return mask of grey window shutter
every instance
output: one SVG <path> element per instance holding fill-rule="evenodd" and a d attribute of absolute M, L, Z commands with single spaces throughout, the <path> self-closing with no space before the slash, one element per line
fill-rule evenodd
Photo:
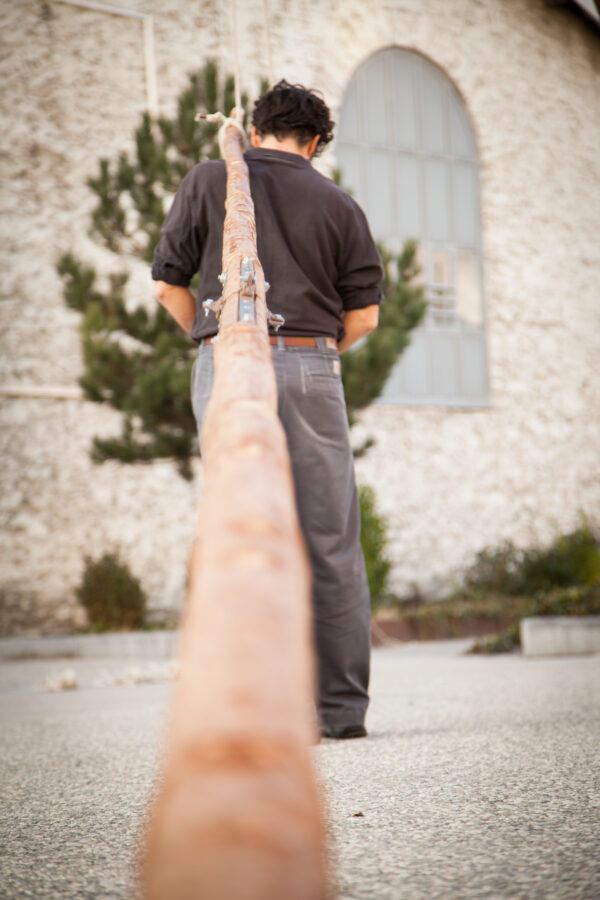
<path fill-rule="evenodd" d="M 388 403 L 478 406 L 488 404 L 488 391 L 479 190 L 479 166 L 474 136 L 464 104 L 448 78 L 432 63 L 413 51 L 391 48 L 377 52 L 355 71 L 343 97 L 336 148 L 343 184 L 350 189 L 366 211 L 374 236 L 396 252 L 407 238 L 418 239 L 429 306 L 425 323 L 413 332 L 411 343 L 392 373 L 379 401 Z"/>

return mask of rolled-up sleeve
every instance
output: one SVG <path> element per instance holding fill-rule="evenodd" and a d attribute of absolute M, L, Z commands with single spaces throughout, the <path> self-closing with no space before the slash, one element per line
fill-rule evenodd
<path fill-rule="evenodd" d="M 338 265 L 337 292 L 342 299 L 344 310 L 358 309 L 382 303 L 381 284 L 384 276 L 380 256 L 370 231 L 366 216 L 357 204 L 352 200 L 347 211 L 346 226 L 341 257 Z"/>
<path fill-rule="evenodd" d="M 155 251 L 152 269 L 152 278 L 156 281 L 163 281 L 171 285 L 187 287 L 200 266 L 203 236 L 202 219 L 202 205 L 197 202 L 197 193 L 195 189 L 195 169 L 186 175 L 179 188 L 161 230 L 161 236 Z"/>

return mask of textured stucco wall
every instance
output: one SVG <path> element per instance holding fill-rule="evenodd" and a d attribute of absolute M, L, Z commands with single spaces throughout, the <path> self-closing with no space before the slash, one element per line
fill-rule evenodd
<path fill-rule="evenodd" d="M 269 0 L 274 74 L 320 87 L 336 111 L 354 67 L 376 50 L 394 44 L 423 52 L 447 73 L 463 97 L 474 127 L 480 156 L 483 238 L 492 408 L 474 411 L 373 406 L 363 414 L 356 436 L 374 435 L 377 445 L 356 465 L 360 480 L 373 484 L 389 522 L 396 591 L 438 585 L 482 547 L 510 538 L 523 545 L 545 540 L 575 524 L 582 510 L 600 526 L 600 302 L 598 289 L 600 214 L 600 114 L 596 95 L 600 72 L 600 34 L 576 14 L 532 0 L 455 1 Z M 81 371 L 77 315 L 65 308 L 54 261 L 69 248 L 104 272 L 132 266 L 129 300 L 153 303 L 148 267 L 117 259 L 90 240 L 87 233 L 93 197 L 84 184 L 102 156 L 113 157 L 128 146 L 145 102 L 141 23 L 50 2 L 0 0 L 2 155 L 3 192 L 0 384 L 74 386 Z M 29 611 L 20 618 L 65 628 L 75 609 L 73 592 L 85 557 L 118 547 L 145 584 L 155 608 L 174 608 L 181 602 L 198 485 L 185 484 L 169 462 L 140 467 L 94 466 L 86 455 L 92 435 L 119 432 L 119 416 L 112 410 L 78 400 L 0 399 L 0 522 L 2 546 L 0 584 L 11 609 L 3 622 L 16 622 L 19 603 Z M 210 57 L 232 71 L 229 3 L 129 0 L 125 6 L 155 15 L 157 75 L 161 109 L 169 114 L 188 74 Z M 237 0 L 244 87 L 254 93 L 265 68 L 261 0 Z M 335 147 L 321 162 L 325 169 L 334 162 Z"/>

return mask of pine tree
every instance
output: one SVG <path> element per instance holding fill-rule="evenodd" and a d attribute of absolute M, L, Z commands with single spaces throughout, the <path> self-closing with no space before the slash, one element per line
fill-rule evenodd
<path fill-rule="evenodd" d="M 82 314 L 81 335 L 85 372 L 79 381 L 89 400 L 110 404 L 123 413 L 123 428 L 120 437 L 93 440 L 92 457 L 96 462 L 115 458 L 128 463 L 164 458 L 176 459 L 182 477 L 192 478 L 191 460 L 195 450 L 195 423 L 189 398 L 189 383 L 196 347 L 158 303 L 150 313 L 143 305 L 130 310 L 123 298 L 129 274 L 121 271 L 111 275 L 108 291 L 99 291 L 94 269 L 66 252 L 56 266 L 63 279 L 65 303 Z M 100 158 L 97 175 L 87 181 L 97 200 L 91 223 L 92 236 L 117 255 L 130 254 L 151 262 L 165 215 L 165 200 L 174 195 L 183 177 L 198 162 L 219 157 L 216 124 L 195 122 L 197 110 L 230 110 L 234 104 L 234 82 L 230 75 L 221 84 L 215 63 L 209 61 L 200 72 L 191 76 L 187 87 L 179 97 L 175 117 L 153 120 L 145 113 L 135 133 L 135 151 L 131 156 L 123 152 L 115 162 Z M 379 395 L 393 367 L 409 340 L 409 332 L 421 320 L 426 306 L 422 287 L 416 284 L 416 244 L 408 241 L 398 258 L 380 247 L 385 269 L 384 296 L 379 325 L 358 348 L 345 354 L 343 361 L 343 380 L 350 419 Z M 364 546 L 375 577 L 377 602 L 384 596 L 389 563 L 383 556 L 385 525 L 375 512 L 373 495 L 367 489 L 361 491 L 361 510 L 364 528 L 363 542 L 372 539 L 373 546 Z M 242 103 L 247 108 L 249 99 L 243 94 Z M 371 442 L 367 441 L 359 452 L 365 452 Z"/>
<path fill-rule="evenodd" d="M 378 327 L 356 348 L 344 354 L 342 368 L 343 383 L 350 422 L 354 421 L 354 413 L 370 404 L 381 394 L 391 370 L 410 341 L 409 332 L 422 320 L 426 306 L 423 286 L 415 283 L 419 270 L 416 260 L 417 242 L 410 240 L 405 243 L 400 255 L 396 258 L 383 246 L 379 246 L 385 274 L 382 286 L 384 301 L 381 307 Z M 392 275 L 393 269 L 398 273 Z"/>
<path fill-rule="evenodd" d="M 96 462 L 111 458 L 125 462 L 146 461 L 158 458 L 175 458 L 184 477 L 191 478 L 190 458 L 193 451 L 195 424 L 188 397 L 194 347 L 166 311 L 159 304 L 151 314 L 143 306 L 128 311 L 122 294 L 128 277 L 126 273 L 111 275 L 109 291 L 102 293 L 95 288 L 96 272 L 67 253 L 59 259 L 58 270 L 65 282 L 65 299 L 68 305 L 83 313 L 81 329 L 85 373 L 79 380 L 89 400 L 108 403 L 125 414 L 121 438 L 94 439 L 92 457 Z"/>
<path fill-rule="evenodd" d="M 201 72 L 190 76 L 189 85 L 178 98 L 177 113 L 173 119 L 159 117 L 155 123 L 146 112 L 135 134 L 135 155 L 132 160 L 123 152 L 115 165 L 104 159 L 100 159 L 98 176 L 88 179 L 88 185 L 99 199 L 92 215 L 92 231 L 99 241 L 115 252 L 130 251 L 148 261 L 152 260 L 165 214 L 164 198 L 175 193 L 181 181 L 190 169 L 200 161 L 219 158 L 218 126 L 211 122 L 196 123 L 195 117 L 199 109 L 210 111 L 233 108 L 234 100 L 234 82 L 231 76 L 227 77 L 220 92 L 217 68 L 214 62 L 208 62 Z M 243 94 L 241 103 L 247 108 L 248 98 Z"/>
<path fill-rule="evenodd" d="M 82 313 L 81 334 L 85 373 L 79 381 L 90 401 L 107 402 L 124 414 L 122 435 L 108 439 L 94 438 L 92 453 L 93 460 L 118 459 L 124 462 L 148 461 L 158 458 L 175 458 L 182 476 L 192 478 L 190 462 L 195 446 L 195 423 L 189 399 L 189 382 L 196 348 L 159 304 L 149 313 L 143 305 L 129 310 L 123 297 L 129 274 L 122 271 L 110 276 L 110 288 L 104 293 L 97 289 L 94 269 L 67 253 L 61 257 L 56 267 L 64 282 L 65 303 Z M 227 77 L 220 91 L 216 65 L 209 61 L 201 72 L 190 77 L 189 85 L 179 97 L 176 115 L 172 119 L 160 118 L 155 122 L 145 113 L 135 133 L 135 152 L 132 158 L 123 152 L 115 163 L 100 158 L 98 174 L 87 182 L 97 198 L 91 224 L 93 237 L 116 254 L 129 253 L 151 261 L 165 215 L 164 200 L 175 193 L 185 174 L 198 162 L 219 157 L 216 124 L 194 122 L 198 110 L 230 109 L 234 102 L 233 77 Z M 241 101 L 248 106 L 245 94 Z"/>
<path fill-rule="evenodd" d="M 385 520 L 380 517 L 376 510 L 376 501 L 374 489 L 369 486 L 362 485 L 358 488 L 361 516 L 361 542 L 370 592 L 371 606 L 374 611 L 385 602 L 388 596 L 387 582 L 391 567 L 391 563 L 385 554 L 387 541 Z"/>

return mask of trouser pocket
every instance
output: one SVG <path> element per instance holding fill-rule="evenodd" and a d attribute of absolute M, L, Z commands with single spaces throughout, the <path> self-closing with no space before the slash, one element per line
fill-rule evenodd
<path fill-rule="evenodd" d="M 191 401 L 199 435 L 201 434 L 202 427 L 207 406 L 211 395 L 214 378 L 214 358 L 212 345 L 201 346 L 192 369 L 191 382 Z"/>

